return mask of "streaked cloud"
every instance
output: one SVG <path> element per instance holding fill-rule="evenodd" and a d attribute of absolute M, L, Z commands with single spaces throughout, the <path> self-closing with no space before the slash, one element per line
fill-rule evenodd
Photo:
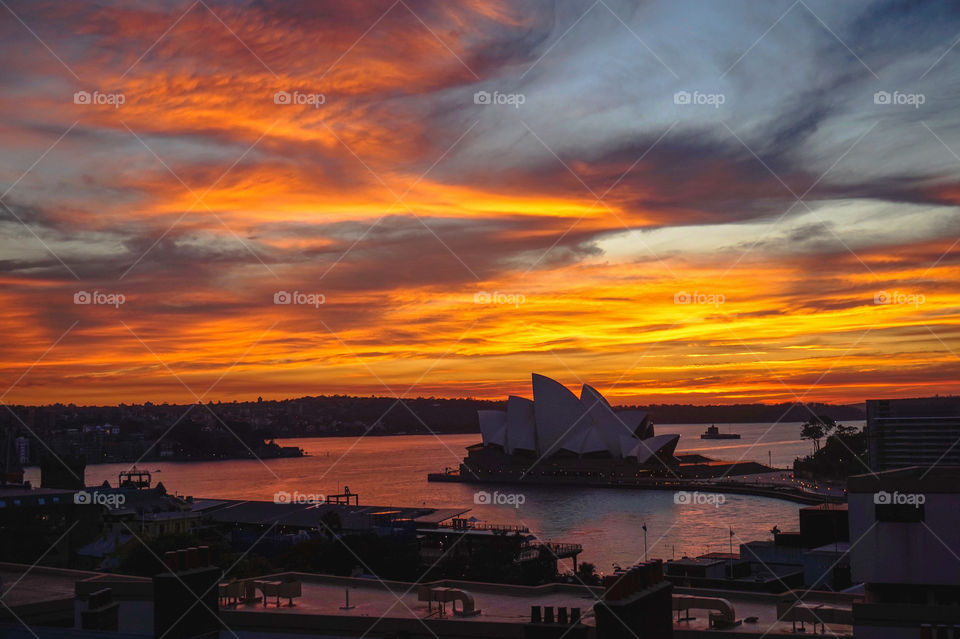
<path fill-rule="evenodd" d="M 960 392 L 957 331 L 960 152 L 956 35 L 960 13 L 952 2 L 933 2 L 908 11 L 898 2 L 617 2 L 303 2 L 259 1 L 58 3 L 12 1 L 0 28 L 6 47 L 0 78 L 0 194 L 0 295 L 5 307 L 0 372 L 13 385 L 6 402 L 191 400 L 175 373 L 198 394 L 216 382 L 213 399 L 413 390 L 415 394 L 496 396 L 525 389 L 530 369 L 570 382 L 586 380 L 618 402 L 788 400 L 858 401 L 868 396 Z M 77 291 L 124 294 L 123 305 L 73 304 Z M 273 303 L 278 291 L 323 295 L 323 305 Z"/>

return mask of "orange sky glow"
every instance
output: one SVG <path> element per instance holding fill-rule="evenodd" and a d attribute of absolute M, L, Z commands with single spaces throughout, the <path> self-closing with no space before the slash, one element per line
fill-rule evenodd
<path fill-rule="evenodd" d="M 842 61 L 866 76 L 832 96 L 861 108 L 798 114 L 775 85 L 752 99 L 749 78 L 776 66 L 791 88 L 812 81 L 790 48 L 790 24 L 770 34 L 725 76 L 720 74 L 764 32 L 762 26 L 719 26 L 718 44 L 704 47 L 699 64 L 657 29 L 658 14 L 593 12 L 563 37 L 576 15 L 549 15 L 506 2 L 310 3 L 73 3 L 12 1 L 0 32 L 10 46 L 0 78 L 0 236 L 0 391 L 6 404 L 228 401 L 335 394 L 502 398 L 509 393 L 529 395 L 529 373 L 539 371 L 573 387 L 589 382 L 615 403 L 859 402 L 868 398 L 960 393 L 960 179 L 960 117 L 928 96 L 929 112 L 874 111 L 875 80 L 850 58 Z M 721 109 L 687 111 L 673 102 L 674 92 L 696 85 L 729 95 Z M 525 95 L 522 105 L 476 103 L 477 91 Z M 77 91 L 124 96 L 122 105 L 75 103 Z M 277 92 L 322 97 L 322 104 L 277 104 Z M 956 51 L 922 81 L 955 76 Z M 885 81 L 894 67 L 854 46 Z M 818 125 L 786 141 L 788 117 Z M 841 35 L 847 16 L 823 6 Z M 920 71 L 935 60 L 940 48 L 915 64 Z M 76 304 L 79 292 L 100 295 Z M 285 305 L 282 292 L 300 295 Z"/>

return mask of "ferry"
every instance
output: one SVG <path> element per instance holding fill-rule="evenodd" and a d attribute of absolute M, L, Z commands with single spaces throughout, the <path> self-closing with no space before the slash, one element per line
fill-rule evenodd
<path fill-rule="evenodd" d="M 714 425 L 710 425 L 705 432 L 700 435 L 700 439 L 740 439 L 742 435 L 735 433 L 720 433 L 718 427 Z"/>

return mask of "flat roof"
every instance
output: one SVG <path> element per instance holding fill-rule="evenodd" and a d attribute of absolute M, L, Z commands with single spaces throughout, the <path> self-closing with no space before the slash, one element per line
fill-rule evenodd
<path fill-rule="evenodd" d="M 930 467 L 914 466 L 894 469 L 873 473 L 856 475 L 848 478 L 847 493 L 870 493 L 880 490 L 888 490 L 911 491 L 931 493 L 960 493 L 960 466 L 938 465 Z"/>
<path fill-rule="evenodd" d="M 392 619 L 436 619 L 436 603 L 432 604 L 433 616 L 428 610 L 428 604 L 418 600 L 418 585 L 462 589 L 472 595 L 481 614 L 473 616 L 454 616 L 451 612 L 451 604 L 446 605 L 447 615 L 442 619 L 463 622 L 527 623 L 532 605 L 569 607 L 580 607 L 584 624 L 595 625 L 592 608 L 600 591 L 577 585 L 557 584 L 535 587 L 448 581 L 433 582 L 429 584 L 383 581 L 371 578 L 353 578 L 297 573 L 286 573 L 256 578 L 267 580 L 300 579 L 302 586 L 302 597 L 295 600 L 295 606 L 267 607 L 255 602 L 230 607 L 225 610 L 252 614 L 315 615 L 370 618 L 371 623 L 381 618 Z M 343 610 L 348 588 L 351 609 Z"/>
<path fill-rule="evenodd" d="M 1 595 L 3 604 L 15 609 L 19 606 L 69 599 L 73 600 L 76 582 L 96 577 L 102 573 L 17 564 L 9 563 L 0 563 L 0 581 L 2 585 Z M 5 617 L 8 612 L 0 605 L 0 617 Z"/>
<path fill-rule="evenodd" d="M 665 562 L 665 566 L 702 566 L 725 565 L 728 560 L 714 557 L 698 557 L 694 558 L 686 557 L 681 558 L 682 559 L 669 560 Z"/>
<path fill-rule="evenodd" d="M 674 595 L 693 595 L 725 599 L 733 605 L 737 619 L 744 620 L 751 617 L 757 617 L 756 623 L 743 623 L 727 631 L 732 634 L 739 634 L 763 636 L 784 635 L 797 636 L 792 630 L 793 624 L 789 621 L 779 621 L 777 615 L 777 601 L 794 601 L 800 597 L 805 604 L 817 604 L 839 607 L 850 611 L 855 596 L 847 594 L 815 591 L 796 591 L 793 595 L 789 592 L 781 594 L 757 593 L 738 591 L 675 587 Z M 694 630 L 706 632 L 717 633 L 717 630 L 709 628 L 707 610 L 692 610 L 693 620 L 676 622 L 677 613 L 673 612 L 674 630 Z M 853 637 L 853 629 L 851 625 L 826 623 L 826 636 L 839 637 Z"/>
<path fill-rule="evenodd" d="M 818 511 L 822 510 L 827 511 L 848 511 L 848 503 L 832 503 L 826 502 L 821 504 L 806 506 L 800 508 L 801 511 Z"/>
<path fill-rule="evenodd" d="M 64 495 L 73 495 L 78 490 L 68 489 L 42 488 L 27 487 L 16 485 L 12 486 L 8 485 L 4 486 L 0 485 L 0 498 L 8 498 L 41 496 Z"/>
<path fill-rule="evenodd" d="M 470 508 L 447 508 L 443 509 L 438 509 L 434 512 L 417 517 L 413 520 L 416 524 L 429 525 L 435 526 L 444 521 L 457 517 L 470 511 Z"/>
<path fill-rule="evenodd" d="M 568 584 L 552 584 L 535 587 L 452 581 L 442 581 L 422 584 L 294 573 L 259 576 L 264 580 L 296 579 L 301 581 L 303 597 L 296 599 L 294 607 L 248 603 L 224 609 L 225 623 L 242 630 L 268 626 L 280 633 L 285 626 L 293 628 L 308 627 L 303 620 L 312 616 L 337 618 L 352 628 L 368 629 L 381 622 L 423 621 L 443 636 L 440 624 L 447 622 L 472 624 L 495 623 L 520 625 L 529 622 L 531 605 L 580 608 L 583 624 L 595 626 L 594 605 L 600 598 L 602 589 Z M 798 597 L 808 604 L 831 606 L 850 611 L 853 601 L 863 598 L 847 594 L 815 591 L 777 594 L 696 588 L 674 587 L 674 595 L 693 595 L 726 599 L 734 606 L 737 619 L 757 618 L 756 623 L 744 623 L 731 629 L 731 633 L 757 636 L 791 634 L 793 622 L 777 620 L 777 603 Z M 425 603 L 418 600 L 417 585 L 458 588 L 471 594 L 481 614 L 468 617 L 454 616 L 447 605 L 447 616 L 438 619 L 434 603 L 432 616 Z M 708 630 L 708 614 L 707 610 L 691 609 L 693 619 L 677 622 L 675 612 L 671 613 L 676 630 Z M 852 638 L 852 625 L 827 624 L 827 635 Z M 349 588 L 351 609 L 342 609 Z"/>

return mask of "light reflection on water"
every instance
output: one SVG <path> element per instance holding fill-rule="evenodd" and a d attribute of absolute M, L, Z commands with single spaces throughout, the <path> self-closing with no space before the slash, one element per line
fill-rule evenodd
<path fill-rule="evenodd" d="M 580 560 L 594 562 L 600 571 L 609 572 L 613 563 L 629 564 L 642 559 L 644 551 L 642 524 L 647 523 L 648 556 L 666 558 L 728 550 L 732 528 L 734 552 L 742 541 L 771 538 L 768 531 L 776 524 L 781 530 L 797 530 L 797 504 L 752 496 L 728 495 L 720 506 L 675 504 L 673 492 L 555 486 L 482 485 L 426 482 L 427 473 L 458 466 L 467 446 L 479 442 L 478 434 L 434 436 L 426 435 L 355 438 L 311 438 L 284 440 L 281 445 L 298 445 L 311 455 L 305 458 L 208 462 L 150 462 L 139 466 L 155 472 L 153 482 L 162 481 L 169 492 L 211 498 L 272 500 L 276 491 L 331 494 L 348 486 L 360 496 L 360 504 L 472 508 L 470 515 L 489 521 L 526 525 L 541 539 L 579 543 L 585 547 Z M 742 440 L 699 440 L 705 425 L 661 425 L 656 432 L 681 434 L 679 452 L 691 451 L 724 459 L 744 459 L 766 462 L 769 456 L 775 465 L 788 466 L 795 457 L 810 453 L 811 443 L 798 440 L 799 424 L 721 425 L 721 432 L 740 432 Z M 473 504 L 476 489 L 524 495 L 522 507 Z M 86 485 L 97 485 L 108 479 L 112 485 L 128 464 L 106 464 L 87 467 Z M 39 469 L 29 468 L 25 477 L 39 486 Z"/>

